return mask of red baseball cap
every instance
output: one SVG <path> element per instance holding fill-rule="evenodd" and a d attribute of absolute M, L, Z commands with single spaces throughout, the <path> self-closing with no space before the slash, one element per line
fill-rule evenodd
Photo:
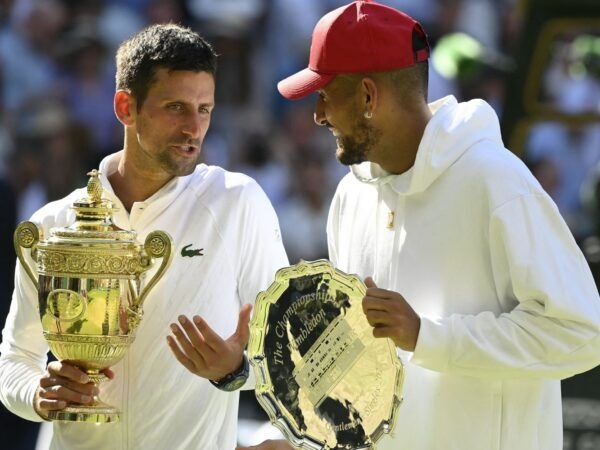
<path fill-rule="evenodd" d="M 322 88 L 338 74 L 347 73 L 363 73 L 388 71 L 411 66 L 428 58 L 430 53 L 430 49 L 425 32 L 419 23 L 408 15 L 393 8 L 367 0 L 359 0 L 329 12 L 319 20 L 313 31 L 308 68 L 302 70 L 279 82 L 277 86 L 280 93 L 285 97 L 292 100 L 301 98 Z"/>

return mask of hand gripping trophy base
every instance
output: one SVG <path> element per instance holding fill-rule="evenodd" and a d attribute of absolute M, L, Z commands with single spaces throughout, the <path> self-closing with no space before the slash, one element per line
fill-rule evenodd
<path fill-rule="evenodd" d="M 108 336 L 89 336 L 49 333 L 45 332 L 44 335 L 53 353 L 60 356 L 61 360 L 68 361 L 79 367 L 86 372 L 91 382 L 96 385 L 109 379 L 102 371 L 104 367 L 109 367 L 123 358 L 128 348 L 134 340 L 134 335 Z M 48 420 L 95 423 L 112 423 L 120 421 L 121 413 L 119 409 L 104 402 L 96 395 L 89 404 L 83 405 L 76 404 L 70 405 L 61 410 L 49 411 Z"/>
<path fill-rule="evenodd" d="M 76 422 L 99 423 L 114 423 L 120 421 L 121 413 L 118 409 L 101 401 L 96 394 L 90 404 L 84 405 L 71 405 L 61 410 L 50 411 L 47 419 L 52 420 Z M 98 371 L 88 370 L 87 373 L 91 381 L 95 384 L 97 384 L 108 379 L 104 374 Z"/>

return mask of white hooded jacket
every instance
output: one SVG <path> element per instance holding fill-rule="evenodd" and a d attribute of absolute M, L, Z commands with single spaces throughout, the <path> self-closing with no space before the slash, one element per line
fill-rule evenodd
<path fill-rule="evenodd" d="M 422 318 L 416 350 L 412 354 L 401 352 L 405 365 L 404 403 L 400 406 L 394 438 L 384 437 L 377 449 L 444 450 L 562 450 L 560 380 L 600 364 L 600 299 L 589 268 L 555 205 L 521 161 L 502 145 L 498 121 L 491 107 L 479 99 L 459 104 L 452 96 L 430 104 L 433 114 L 421 141 L 414 166 L 402 175 L 389 175 L 374 163 L 359 164 L 340 182 L 330 210 L 328 232 L 330 259 L 339 269 L 363 277 L 371 275 L 379 287 L 400 292 Z"/>

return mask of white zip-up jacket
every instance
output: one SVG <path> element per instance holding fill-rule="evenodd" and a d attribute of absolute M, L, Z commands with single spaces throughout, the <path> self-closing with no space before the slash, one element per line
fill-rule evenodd
<path fill-rule="evenodd" d="M 413 168 L 400 175 L 385 174 L 376 164 L 365 163 L 352 167 L 352 171 L 340 182 L 331 207 L 328 224 L 329 256 L 338 269 L 364 277 L 371 275 L 379 287 L 400 292 L 422 318 L 416 349 L 413 354 L 400 352 L 405 363 L 404 403 L 400 406 L 394 438 L 383 437 L 378 450 L 562 450 L 562 430 L 560 380 L 600 364 L 600 298 L 586 262 L 553 202 L 519 159 L 502 146 L 498 121 L 491 107 L 479 99 L 459 104 L 451 96 L 430 105 L 434 115 L 426 127 Z"/>
<path fill-rule="evenodd" d="M 163 449 L 174 450 L 232 450 L 236 444 L 236 429 L 239 394 L 219 391 L 206 380 L 190 373 L 175 359 L 166 343 L 170 323 L 176 322 L 178 315 L 201 315 L 222 337 L 227 338 L 235 331 L 241 306 L 246 303 L 253 304 L 257 294 L 269 286 L 277 270 L 288 263 L 282 244 L 277 218 L 265 194 L 253 180 L 244 175 L 227 172 L 219 168 L 199 165 L 191 175 L 174 179 L 148 200 L 134 204 L 129 215 L 115 195 L 106 177 L 115 162 L 108 157 L 101 163 L 102 181 L 108 198 L 119 208 L 113 219 L 118 227 L 137 231 L 140 243 L 150 231 L 161 230 L 168 232 L 174 240 L 174 257 L 170 267 L 145 300 L 143 317 L 134 341 L 123 360 L 113 367 L 115 379 L 100 384 L 102 400 L 123 410 L 121 423 L 100 425 L 81 423 L 54 422 L 52 449 L 103 450 Z M 21 266 L 17 264 L 15 290 L 0 349 L 0 394 L 2 402 L 13 412 L 26 419 L 42 421 L 33 408 L 34 394 L 46 365 L 47 345 L 43 337 L 37 306 L 37 293 Z M 51 228 L 71 225 L 75 218 L 69 207 L 74 200 L 86 197 L 85 189 L 79 189 L 63 200 L 48 204 L 34 215 L 32 220 L 42 225 L 47 238 Z M 195 256 L 184 256 L 183 248 L 199 250 Z M 146 282 L 159 266 L 158 262 L 145 277 Z"/>

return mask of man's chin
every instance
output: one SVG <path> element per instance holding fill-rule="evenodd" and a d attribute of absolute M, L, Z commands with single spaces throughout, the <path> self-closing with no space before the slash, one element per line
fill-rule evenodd
<path fill-rule="evenodd" d="M 365 158 L 360 155 L 353 154 L 349 154 L 343 149 L 338 147 L 336 151 L 336 159 L 342 164 L 348 166 L 352 165 L 359 164 L 365 161 Z"/>
<path fill-rule="evenodd" d="M 191 174 L 195 171 L 198 164 L 200 164 L 199 160 L 196 164 L 192 165 L 187 165 L 179 171 L 178 177 L 179 176 L 186 176 Z"/>
<path fill-rule="evenodd" d="M 193 173 L 200 161 L 191 162 L 191 161 L 186 164 L 182 164 L 174 165 L 170 166 L 169 170 L 168 170 L 171 175 L 175 177 L 187 176 Z"/>

